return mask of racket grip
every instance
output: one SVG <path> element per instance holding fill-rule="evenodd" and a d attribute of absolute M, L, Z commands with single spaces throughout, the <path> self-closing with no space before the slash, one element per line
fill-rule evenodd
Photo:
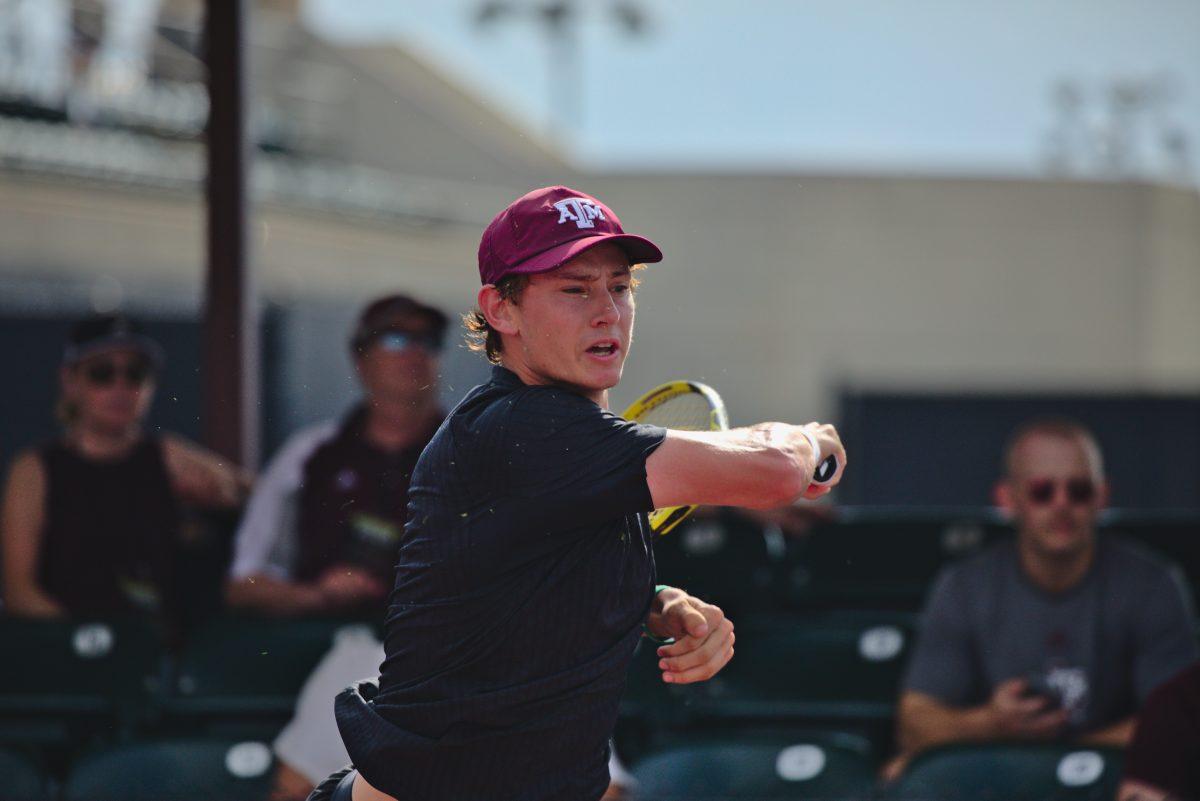
<path fill-rule="evenodd" d="M 836 456 L 830 455 L 824 459 L 814 472 L 812 484 L 824 484 L 828 482 L 833 478 L 837 471 L 838 465 Z"/>

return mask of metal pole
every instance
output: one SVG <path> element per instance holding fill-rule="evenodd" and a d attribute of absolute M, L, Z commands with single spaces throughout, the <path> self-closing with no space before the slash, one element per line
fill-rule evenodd
<path fill-rule="evenodd" d="M 207 214 L 207 265 L 202 358 L 204 441 L 216 452 L 243 466 L 256 466 L 259 430 L 259 384 L 257 299 L 248 244 L 248 207 L 247 190 L 250 165 L 247 126 L 246 17 L 244 0 L 207 0 L 204 35 L 210 105 L 207 133 L 208 168 L 206 186 Z"/>

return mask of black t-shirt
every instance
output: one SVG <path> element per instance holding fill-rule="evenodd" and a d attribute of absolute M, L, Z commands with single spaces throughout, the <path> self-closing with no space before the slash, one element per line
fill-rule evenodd
<path fill-rule="evenodd" d="M 1125 776 L 1169 793 L 1171 797 L 1188 801 L 1200 800 L 1200 662 L 1183 671 L 1151 693 L 1138 717 L 1136 733 L 1125 759 Z"/>
<path fill-rule="evenodd" d="M 644 468 L 647 457 L 665 439 L 665 429 L 628 422 L 581 396 L 559 388 L 526 386 L 510 371 L 496 367 L 488 384 L 474 388 L 446 419 L 418 461 L 410 486 L 410 503 L 385 630 L 386 653 L 377 696 L 369 703 L 353 691 L 338 696 L 338 723 L 351 758 L 368 782 L 403 801 L 592 801 L 607 787 L 607 748 L 629 664 L 652 599 L 655 573 L 647 513 L 653 507 Z"/>
<path fill-rule="evenodd" d="M 88 459 L 59 439 L 39 449 L 46 476 L 45 517 L 38 560 L 40 586 L 73 616 L 116 615 L 138 612 L 162 613 L 170 617 L 176 610 L 174 557 L 178 540 L 181 512 L 166 466 L 162 440 L 147 435 L 124 457 L 111 460 Z"/>

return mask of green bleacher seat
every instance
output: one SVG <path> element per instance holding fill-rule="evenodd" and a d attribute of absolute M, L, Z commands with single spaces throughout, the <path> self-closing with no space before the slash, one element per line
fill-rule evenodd
<path fill-rule="evenodd" d="M 1105 529 L 1142 545 L 1171 561 L 1180 568 L 1192 594 L 1193 602 L 1200 606 L 1200 514 L 1163 514 L 1152 516 L 1127 512 L 1112 512 L 1106 522 Z"/>
<path fill-rule="evenodd" d="M 40 771 L 30 761 L 19 755 L 8 751 L 0 751 L 0 801 L 42 801 L 50 797 L 45 780 Z"/>
<path fill-rule="evenodd" d="M 136 743 L 112 748 L 83 757 L 72 768 L 63 789 L 63 801 L 262 801 L 270 788 L 273 769 L 273 757 L 269 745 L 265 742 L 194 738 L 168 741 Z"/>
<path fill-rule="evenodd" d="M 0 661 L 0 741 L 25 745 L 67 745 L 95 737 L 116 738 L 139 725 L 150 706 L 148 699 L 161 680 L 163 645 L 158 632 L 149 621 L 134 619 L 77 622 L 0 617 L 0 652 L 8 657 Z"/>
<path fill-rule="evenodd" d="M 944 565 L 976 552 L 995 539 L 1009 534 L 1007 528 L 983 515 L 920 513 L 879 510 L 841 510 L 837 520 L 816 526 L 803 540 L 789 540 L 783 592 L 790 606 L 797 608 L 866 608 L 916 611 L 921 608 L 932 580 Z"/>
<path fill-rule="evenodd" d="M 841 741 L 834 735 L 777 743 L 753 742 L 742 738 L 680 746 L 651 755 L 633 766 L 633 774 L 637 782 L 633 797 L 639 801 L 723 801 L 730 799 L 864 799 L 870 796 L 874 781 L 874 767 L 868 751 L 855 740 Z"/>
<path fill-rule="evenodd" d="M 817 612 L 748 616 L 735 621 L 737 640 L 734 657 L 719 674 L 704 682 L 680 686 L 662 683 L 653 642 L 644 639 L 631 665 L 617 733 L 618 748 L 634 752 L 648 750 L 671 736 L 672 730 L 696 731 L 699 727 L 770 723 L 813 726 L 863 734 L 882 750 L 890 740 L 898 685 L 909 651 L 915 622 L 913 614 L 848 610 L 840 612 Z"/>
<path fill-rule="evenodd" d="M 779 606 L 774 594 L 778 571 L 786 552 L 782 534 L 767 532 L 757 523 L 728 509 L 702 510 L 655 543 L 655 557 L 658 576 L 665 583 L 687 589 L 690 593 L 718 605 L 732 615 L 750 611 L 763 611 Z"/>
<path fill-rule="evenodd" d="M 734 658 L 719 674 L 706 682 L 691 685 L 693 710 L 736 716 L 808 718 L 842 720 L 889 718 L 892 714 L 900 678 L 911 644 L 914 620 L 908 613 L 838 612 L 761 615 L 736 621 L 737 646 Z"/>
<path fill-rule="evenodd" d="M 934 749 L 918 756 L 905 773 L 886 793 L 887 799 L 940 799 L 951 801 L 1112 801 L 1120 775 L 1121 755 L 1119 751 L 1050 745 L 995 744 L 991 745 L 958 745 Z"/>
<path fill-rule="evenodd" d="M 214 618 L 199 627 L 188 639 L 175 664 L 170 680 L 171 691 L 162 702 L 165 722 L 171 731 L 180 730 L 234 733 L 240 736 L 267 736 L 292 716 L 297 695 L 314 668 L 331 648 L 335 634 L 347 626 L 363 626 L 367 624 L 331 619 L 308 619 L 286 620 L 243 617 Z"/>

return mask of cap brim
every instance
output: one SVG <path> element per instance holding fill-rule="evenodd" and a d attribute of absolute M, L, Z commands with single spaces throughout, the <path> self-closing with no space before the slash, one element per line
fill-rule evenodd
<path fill-rule="evenodd" d="M 646 238 L 630 234 L 600 234 L 595 236 L 584 237 L 561 244 L 533 257 L 506 271 L 505 274 L 533 274 L 545 272 L 558 268 L 571 259 L 601 244 L 610 243 L 618 245 L 630 259 L 631 264 L 660 262 L 664 258 L 661 250 L 653 243 Z"/>
<path fill-rule="evenodd" d="M 76 364 L 86 358 L 108 352 L 123 350 L 137 351 L 150 361 L 156 369 L 161 369 L 165 362 L 165 354 L 163 349 L 156 341 L 139 334 L 131 334 L 101 338 L 81 346 L 68 347 L 64 355 L 63 363 L 67 365 Z"/>

